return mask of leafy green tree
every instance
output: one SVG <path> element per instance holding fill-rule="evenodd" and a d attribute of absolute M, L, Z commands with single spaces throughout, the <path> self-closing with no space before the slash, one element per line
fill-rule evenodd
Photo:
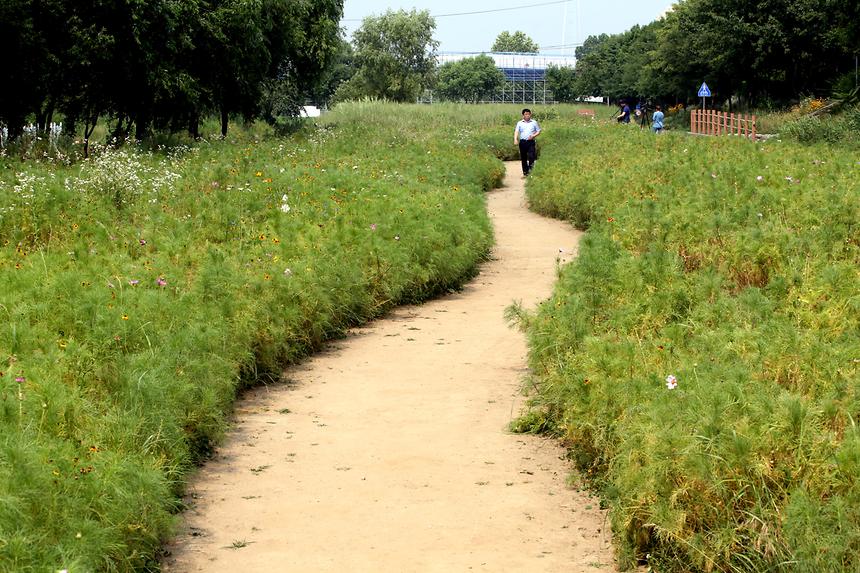
<path fill-rule="evenodd" d="M 433 39 L 435 21 L 427 11 L 389 11 L 383 15 L 366 17 L 361 26 L 354 34 L 356 73 L 340 92 L 351 97 L 372 97 L 400 101 L 413 101 L 426 88 L 431 86 L 434 79 L 438 42 Z"/>
<path fill-rule="evenodd" d="M 72 15 L 61 12 L 54 13 L 65 20 L 68 37 L 68 49 L 56 55 L 62 64 L 59 68 L 63 87 L 52 95 L 59 100 L 59 110 L 65 114 L 64 130 L 70 135 L 75 134 L 80 121 L 84 124 L 85 154 L 88 149 L 88 141 L 100 118 L 119 109 L 126 82 L 129 75 L 127 61 L 119 56 L 119 52 L 125 50 L 122 37 L 123 31 L 116 25 L 119 20 L 116 3 L 105 1 L 92 0 L 78 3 Z"/>
<path fill-rule="evenodd" d="M 340 34 L 337 24 L 342 14 L 342 0 L 323 0 L 312 2 L 293 2 L 286 0 L 270 0 L 263 2 L 248 2 L 244 0 L 221 0 L 216 9 L 206 16 L 203 31 L 206 37 L 201 40 L 207 45 L 201 52 L 200 66 L 206 76 L 210 104 L 220 114 L 222 135 L 226 135 L 230 115 L 239 115 L 248 120 L 259 117 L 276 124 L 281 116 L 296 114 L 305 97 L 315 89 L 340 48 Z"/>
<path fill-rule="evenodd" d="M 518 31 L 511 33 L 507 31 L 503 31 L 497 37 L 491 49 L 492 52 L 532 53 L 539 53 L 539 48 L 538 44 L 522 31 Z"/>
<path fill-rule="evenodd" d="M 577 48 L 575 53 L 577 57 L 575 90 L 578 95 L 585 96 L 599 96 L 618 97 L 624 93 L 617 78 L 618 72 L 620 41 L 618 35 L 609 36 L 604 33 L 599 36 L 591 36 L 586 39 L 583 46 Z"/>
<path fill-rule="evenodd" d="M 548 88 L 552 91 L 555 100 L 561 102 L 572 102 L 579 96 L 576 92 L 576 72 L 574 68 L 551 65 L 546 68 L 546 79 Z"/>
<path fill-rule="evenodd" d="M 133 132 L 140 139 L 153 128 L 174 130 L 186 125 L 194 134 L 201 114 L 219 111 L 224 134 L 230 114 L 240 114 L 247 119 L 295 113 L 308 94 L 318 87 L 342 44 L 338 23 L 342 15 L 343 0 L 184 0 L 141 0 L 118 2 L 111 0 L 0 0 L 0 50 L 3 54 L 4 89 L 0 89 L 0 121 L 7 125 L 13 138 L 21 133 L 24 123 L 35 118 L 41 126 L 49 122 L 56 109 L 65 114 L 70 128 L 83 121 L 86 137 L 100 117 L 112 118 L 112 134 L 121 140 Z"/>
<path fill-rule="evenodd" d="M 267 36 L 271 50 L 271 64 L 262 83 L 264 87 L 273 87 L 272 91 L 264 92 L 263 109 L 268 111 L 261 116 L 274 125 L 280 125 L 284 120 L 297 116 L 300 108 L 322 84 L 327 70 L 336 60 L 337 55 L 342 48 L 342 40 L 338 23 L 342 15 L 342 0 L 316 0 L 312 2 L 281 1 L 271 2 L 278 7 L 268 31 Z M 269 113 L 268 109 L 274 109 L 275 113 Z"/>
<path fill-rule="evenodd" d="M 503 72 L 495 66 L 495 61 L 489 56 L 483 54 L 478 56 L 444 64 L 438 69 L 438 81 L 435 89 L 444 99 L 476 103 L 490 96 L 503 85 L 505 78 Z"/>
<path fill-rule="evenodd" d="M 341 38 L 332 62 L 323 72 L 316 88 L 311 90 L 310 97 L 313 102 L 325 105 L 335 100 L 334 95 L 340 86 L 346 84 L 355 74 L 357 70 L 355 63 L 355 54 L 351 43 Z"/>
<path fill-rule="evenodd" d="M 751 3 L 745 0 L 687 0 L 676 5 L 666 18 L 663 27 L 658 33 L 658 46 L 655 56 L 662 64 L 668 80 L 677 88 L 685 84 L 687 93 L 703 80 L 708 81 L 717 97 L 742 96 L 750 102 L 763 99 L 788 100 L 802 93 L 826 93 L 832 79 L 845 72 L 853 63 L 849 57 L 852 43 L 856 46 L 857 39 L 850 37 L 850 30 L 856 30 L 859 9 L 857 2 L 834 1 L 821 3 L 810 0 L 761 0 Z"/>
<path fill-rule="evenodd" d="M 38 19 L 34 17 L 32 0 L 1 0 L 0 5 L 0 51 L 3 55 L 2 73 L 4 86 L 0 90 L 0 122 L 6 125 L 10 139 L 21 135 L 28 116 L 36 111 L 45 97 L 45 74 L 49 59 L 49 55 L 44 44 L 44 38 L 38 29 Z"/>

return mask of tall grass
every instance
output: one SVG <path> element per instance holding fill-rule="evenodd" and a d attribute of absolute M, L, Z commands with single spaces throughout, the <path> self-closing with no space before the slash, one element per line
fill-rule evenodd
<path fill-rule="evenodd" d="M 107 149 L 84 163 L 19 162 L 8 157 L 0 178 L 0 542 L 0 570 L 21 572 L 68 571 L 126 571 L 155 569 L 154 555 L 173 526 L 186 476 L 222 436 L 231 404 L 241 386 L 278 381 L 281 369 L 351 326 L 379 315 L 396 303 L 419 300 L 461 285 L 487 253 L 493 239 L 482 192 L 498 184 L 504 169 L 481 138 L 484 129 L 505 120 L 496 109 L 477 122 L 457 121 L 458 110 L 361 104 L 341 108 L 323 124 L 289 139 L 247 137 L 164 152 Z"/>
<path fill-rule="evenodd" d="M 528 186 L 530 204 L 539 212 L 567 219 L 588 231 L 576 261 L 563 269 L 553 297 L 532 316 L 524 316 L 539 393 L 532 397 L 532 410 L 516 424 L 521 431 L 551 431 L 564 439 L 580 468 L 602 492 L 609 508 L 623 566 L 647 561 L 657 571 L 860 571 L 860 324 L 860 166 L 854 153 L 836 148 L 773 142 L 758 144 L 732 138 L 690 138 L 676 133 L 659 136 L 610 125 L 559 125 L 545 133 L 542 166 Z"/>

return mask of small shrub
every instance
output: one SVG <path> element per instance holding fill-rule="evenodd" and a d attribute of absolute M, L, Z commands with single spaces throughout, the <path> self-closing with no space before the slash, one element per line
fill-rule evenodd
<path fill-rule="evenodd" d="M 829 117 L 806 116 L 783 125 L 783 136 L 805 144 L 820 143 L 827 143 L 836 144 L 845 139 L 849 128 L 847 124 Z"/>

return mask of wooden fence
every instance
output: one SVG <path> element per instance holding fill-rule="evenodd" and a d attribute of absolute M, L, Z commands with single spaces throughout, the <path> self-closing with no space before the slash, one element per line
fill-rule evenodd
<path fill-rule="evenodd" d="M 706 135 L 735 135 L 748 137 L 754 140 L 756 136 L 756 115 L 720 112 L 713 110 L 692 110 L 691 115 L 691 133 Z"/>

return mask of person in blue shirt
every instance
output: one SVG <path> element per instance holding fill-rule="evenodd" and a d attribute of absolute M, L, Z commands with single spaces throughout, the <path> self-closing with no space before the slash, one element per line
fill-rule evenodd
<path fill-rule="evenodd" d="M 523 175 L 524 178 L 530 173 L 534 166 L 536 159 L 536 145 L 535 138 L 541 133 L 541 129 L 537 121 L 531 118 L 531 112 L 528 108 L 522 109 L 522 119 L 516 124 L 514 132 L 514 144 L 519 146 Z"/>
<path fill-rule="evenodd" d="M 664 127 L 664 114 L 661 109 L 660 105 L 655 106 L 655 111 L 652 117 L 652 130 L 658 134 L 662 132 Z"/>
<path fill-rule="evenodd" d="M 619 105 L 620 109 L 618 117 L 616 118 L 618 123 L 630 124 L 630 115 L 631 111 L 625 100 L 620 100 Z"/>

